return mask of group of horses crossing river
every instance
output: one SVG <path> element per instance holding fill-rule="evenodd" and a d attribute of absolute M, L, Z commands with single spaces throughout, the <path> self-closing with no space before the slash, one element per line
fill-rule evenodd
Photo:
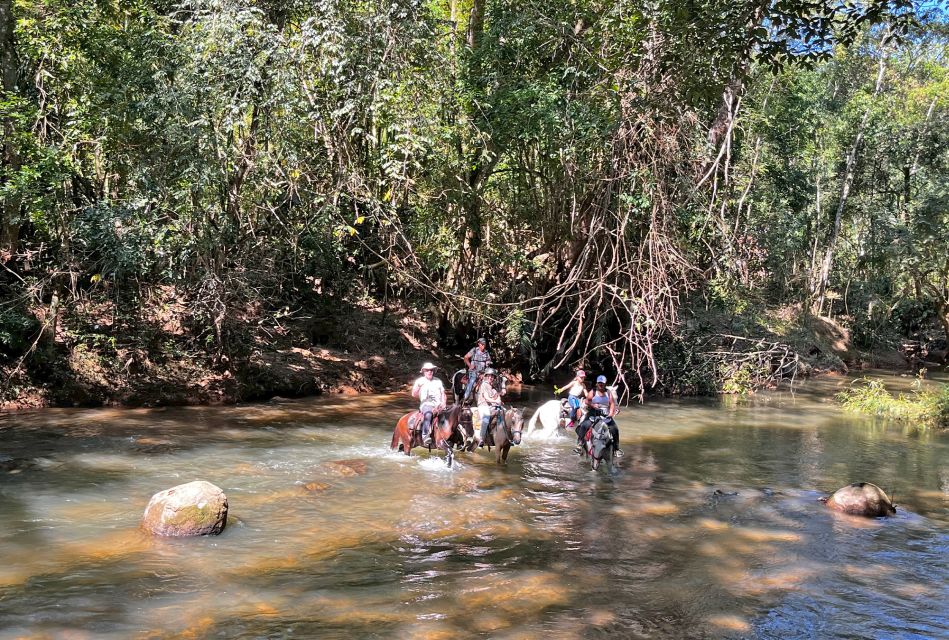
<path fill-rule="evenodd" d="M 522 435 L 545 440 L 565 429 L 569 410 L 566 400 L 550 400 L 541 405 L 534 413 L 524 434 L 524 409 L 505 406 L 503 422 L 491 417 L 485 442 L 479 443 L 475 436 L 475 422 L 472 415 L 478 409 L 458 400 L 463 397 L 466 382 L 464 369 L 453 375 L 451 387 L 456 401 L 439 413 L 432 421 L 431 441 L 424 445 L 421 432 L 422 414 L 417 409 L 403 415 L 395 425 L 390 448 L 410 455 L 413 448 L 439 449 L 445 452 L 446 465 L 452 466 L 455 451 L 473 452 L 481 443 L 490 451 L 494 446 L 497 464 L 506 463 L 511 446 L 522 444 Z M 606 422 L 597 418 L 590 428 L 581 454 L 590 458 L 592 469 L 596 470 L 604 463 L 611 468 L 614 449 L 610 432 Z M 506 376 L 498 376 L 496 385 L 502 396 L 506 390 Z"/>

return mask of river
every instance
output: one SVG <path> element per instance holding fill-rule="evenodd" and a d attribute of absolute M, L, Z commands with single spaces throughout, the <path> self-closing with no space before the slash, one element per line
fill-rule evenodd
<path fill-rule="evenodd" d="M 567 437 L 515 447 L 505 468 L 485 452 L 458 454 L 452 470 L 435 453 L 407 456 L 387 451 L 393 424 L 411 404 L 406 395 L 327 398 L 216 408 L 49 410 L 0 417 L 0 638 L 590 638 L 949 638 L 949 435 L 841 412 L 831 394 L 847 380 L 829 378 L 739 401 L 712 399 L 663 400 L 625 408 L 618 417 L 625 453 L 613 475 L 582 464 Z M 198 478 L 222 487 L 231 505 L 227 529 L 218 537 L 156 540 L 137 527 L 151 494 Z M 883 521 L 832 514 L 816 499 L 854 481 L 872 481 L 896 495 L 897 516 Z M 532 411 L 544 394 L 532 389 L 514 403 Z"/>

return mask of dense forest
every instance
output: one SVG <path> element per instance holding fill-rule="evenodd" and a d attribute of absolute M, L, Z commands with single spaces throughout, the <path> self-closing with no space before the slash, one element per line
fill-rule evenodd
<path fill-rule="evenodd" d="M 615 2 L 260 0 L 0 0 L 2 158 L 0 162 L 0 393 L 6 401 L 42 384 L 55 386 L 95 365 L 105 386 L 118 377 L 156 378 L 156 366 L 177 358 L 236 377 L 266 348 L 324 344 L 345 325 L 405 318 L 429 321 L 442 349 L 464 350 L 479 335 L 490 335 L 496 358 L 533 381 L 578 363 L 609 372 L 628 392 L 701 393 L 749 388 L 802 374 L 807 357 L 833 357 L 816 341 L 800 337 L 815 326 L 841 328 L 856 349 L 895 350 L 907 340 L 937 359 L 949 332 L 949 17 L 940 3 L 899 0 L 722 0 Z M 383 352 L 388 332 L 360 334 L 360 348 Z"/>

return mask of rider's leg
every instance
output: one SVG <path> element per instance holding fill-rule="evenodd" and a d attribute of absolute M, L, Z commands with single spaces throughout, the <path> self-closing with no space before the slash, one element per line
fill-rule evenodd
<path fill-rule="evenodd" d="M 463 401 L 469 401 L 471 397 L 472 391 L 475 386 L 477 378 L 477 374 L 469 370 L 468 374 L 468 380 L 464 395 Z"/>
<path fill-rule="evenodd" d="M 483 443 L 486 441 L 488 430 L 489 424 L 491 419 L 491 415 L 490 411 L 484 413 L 486 414 L 481 416 L 480 442 Z"/>
<path fill-rule="evenodd" d="M 608 422 L 608 426 L 613 440 L 614 453 L 616 456 L 620 456 L 624 455 L 623 451 L 619 448 L 619 433 L 618 428 L 614 421 L 611 417 Z"/>
<path fill-rule="evenodd" d="M 587 433 L 592 425 L 592 418 L 588 417 L 580 423 L 575 430 L 578 439 L 575 450 L 582 451 Z"/>
<path fill-rule="evenodd" d="M 433 411 L 429 408 L 426 407 L 423 414 L 422 433 L 422 441 L 425 446 L 429 445 L 431 441 L 430 432 L 431 434 L 431 424 L 433 416 Z"/>
<path fill-rule="evenodd" d="M 572 424 L 576 424 L 577 420 L 577 416 L 580 405 L 580 398 L 576 396 L 568 396 L 568 401 L 570 405 L 570 420 Z"/>

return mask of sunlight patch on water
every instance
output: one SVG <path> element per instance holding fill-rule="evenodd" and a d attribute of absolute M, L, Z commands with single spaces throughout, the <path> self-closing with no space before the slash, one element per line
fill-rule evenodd
<path fill-rule="evenodd" d="M 709 624 L 717 628 L 730 632 L 747 633 L 751 631 L 751 625 L 748 620 L 740 616 L 724 614 L 720 614 L 707 617 L 706 619 Z"/>

